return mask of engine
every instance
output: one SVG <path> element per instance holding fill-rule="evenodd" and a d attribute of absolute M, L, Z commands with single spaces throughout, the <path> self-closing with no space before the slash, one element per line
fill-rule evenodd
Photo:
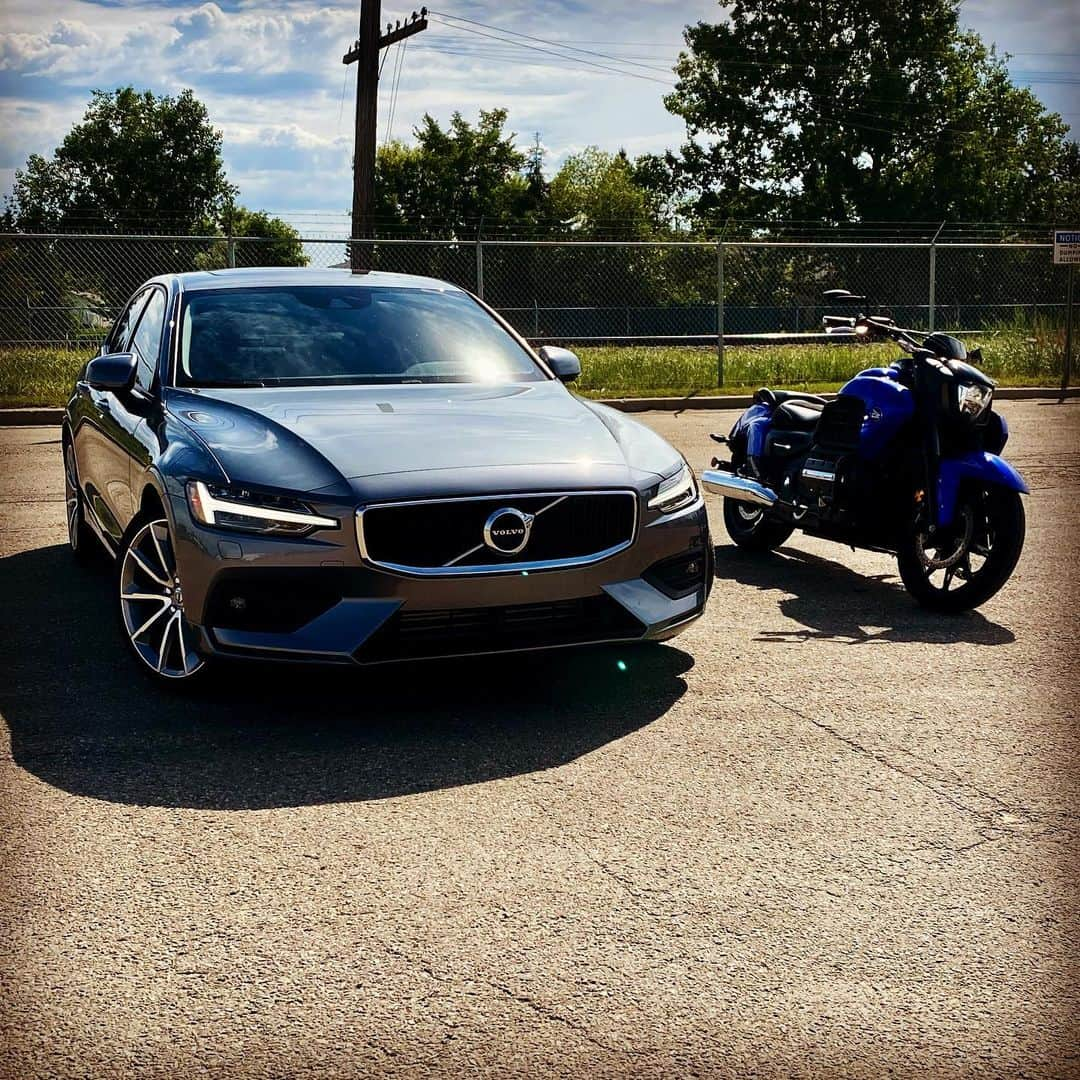
<path fill-rule="evenodd" d="M 831 454 L 814 447 L 796 474 L 796 500 L 799 505 L 807 507 L 818 516 L 836 521 L 843 519 L 850 510 L 850 493 L 853 465 L 851 458 L 846 455 Z"/>

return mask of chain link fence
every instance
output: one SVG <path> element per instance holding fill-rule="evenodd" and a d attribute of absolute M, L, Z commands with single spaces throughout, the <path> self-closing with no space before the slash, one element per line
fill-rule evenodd
<path fill-rule="evenodd" d="M 915 329 L 983 332 L 997 329 L 1057 331 L 1064 327 L 1067 268 L 1053 265 L 1049 243 L 823 243 L 740 240 L 729 242 L 577 242 L 486 240 L 392 240 L 364 241 L 366 262 L 374 269 L 424 275 L 451 281 L 481 296 L 529 340 L 569 344 L 708 345 L 717 348 L 722 382 L 724 344 L 821 340 L 822 292 L 837 286 L 868 295 L 868 305 Z M 348 267 L 348 245 L 341 239 L 304 238 L 297 245 L 252 238 L 0 234 L 0 344 L 88 347 L 100 341 L 127 298 L 145 279 L 162 273 L 275 265 L 300 256 L 310 268 Z"/>

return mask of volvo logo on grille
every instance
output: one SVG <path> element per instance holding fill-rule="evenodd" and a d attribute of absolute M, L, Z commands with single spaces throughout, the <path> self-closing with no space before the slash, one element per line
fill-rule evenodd
<path fill-rule="evenodd" d="M 521 552 L 528 544 L 535 515 L 523 513 L 515 508 L 502 508 L 493 512 L 486 520 L 483 531 L 484 544 L 490 549 L 502 555 L 515 555 Z"/>

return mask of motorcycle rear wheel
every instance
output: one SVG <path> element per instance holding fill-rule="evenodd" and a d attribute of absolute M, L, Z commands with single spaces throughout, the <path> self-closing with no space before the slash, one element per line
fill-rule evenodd
<path fill-rule="evenodd" d="M 913 533 L 906 537 L 898 551 L 899 574 L 909 593 L 924 607 L 941 612 L 956 613 L 976 608 L 996 594 L 1013 573 L 1022 551 L 1026 528 L 1025 510 L 1018 492 L 999 487 L 964 489 L 958 502 L 954 527 L 935 534 Z"/>
<path fill-rule="evenodd" d="M 758 552 L 771 551 L 785 542 L 794 531 L 794 527 L 785 522 L 768 518 L 765 508 L 730 498 L 723 498 L 723 515 L 725 527 L 734 543 L 745 550 Z"/>

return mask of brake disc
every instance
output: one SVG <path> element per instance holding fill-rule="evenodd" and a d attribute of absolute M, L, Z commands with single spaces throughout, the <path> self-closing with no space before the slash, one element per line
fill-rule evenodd
<path fill-rule="evenodd" d="M 949 531 L 947 538 L 943 541 L 940 535 L 922 531 L 916 537 L 916 549 L 919 559 L 926 570 L 931 571 L 949 568 L 959 563 L 967 553 L 973 532 L 974 522 L 973 514 L 970 506 L 964 506 L 958 509 L 958 517 L 962 519 L 958 529 L 955 524 Z"/>

